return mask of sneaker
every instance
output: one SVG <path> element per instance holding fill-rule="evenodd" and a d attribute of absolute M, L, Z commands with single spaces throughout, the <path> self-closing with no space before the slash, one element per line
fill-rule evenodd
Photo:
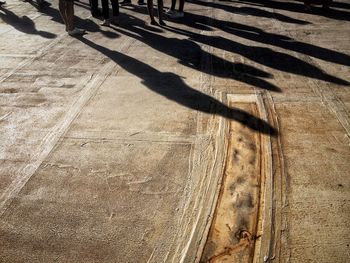
<path fill-rule="evenodd" d="M 110 20 L 108 19 L 103 20 L 100 24 L 102 26 L 110 26 Z"/>
<path fill-rule="evenodd" d="M 120 2 L 120 5 L 130 5 L 131 4 L 131 0 L 122 0 L 124 1 Z"/>
<path fill-rule="evenodd" d="M 74 28 L 73 30 L 69 31 L 68 32 L 69 35 L 72 36 L 82 35 L 85 34 L 85 30 L 84 29 Z"/>
<path fill-rule="evenodd" d="M 176 12 L 171 15 L 168 15 L 172 18 L 180 18 L 184 17 L 184 12 L 173 11 Z"/>
<path fill-rule="evenodd" d="M 175 10 L 169 9 L 165 12 L 165 13 L 170 16 L 174 15 L 176 12 Z"/>

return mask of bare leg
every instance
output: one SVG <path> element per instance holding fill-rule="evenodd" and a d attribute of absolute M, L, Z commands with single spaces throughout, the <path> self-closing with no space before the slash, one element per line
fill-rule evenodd
<path fill-rule="evenodd" d="M 67 20 L 68 21 L 66 13 L 66 1 L 62 0 L 59 0 L 59 11 L 66 27 L 66 31 L 68 31 L 68 24 Z"/>

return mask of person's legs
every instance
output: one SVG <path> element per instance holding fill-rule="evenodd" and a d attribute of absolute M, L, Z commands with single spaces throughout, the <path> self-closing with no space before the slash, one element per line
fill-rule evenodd
<path fill-rule="evenodd" d="M 102 4 L 102 11 L 104 20 L 103 21 L 101 24 L 103 26 L 108 26 L 110 25 L 109 16 L 109 5 L 108 0 L 101 0 Z"/>
<path fill-rule="evenodd" d="M 66 1 L 66 13 L 67 25 L 68 31 L 72 31 L 74 28 L 74 2 L 72 1 Z"/>
<path fill-rule="evenodd" d="M 119 16 L 119 4 L 118 0 L 111 0 L 112 8 L 112 12 L 113 16 Z"/>
<path fill-rule="evenodd" d="M 179 3 L 179 12 L 183 13 L 184 11 L 184 6 L 185 0 L 180 0 Z"/>
<path fill-rule="evenodd" d="M 97 17 L 101 14 L 99 14 L 98 5 L 98 0 L 90 0 L 91 13 L 93 17 Z"/>
<path fill-rule="evenodd" d="M 85 30 L 82 30 L 74 27 L 74 2 L 71 0 L 59 0 L 59 10 L 66 27 L 66 31 L 67 31 L 69 35 L 81 35 L 85 33 Z"/>
<path fill-rule="evenodd" d="M 158 24 L 157 23 L 154 18 L 153 11 L 153 0 L 147 0 L 147 6 L 149 14 L 151 20 L 151 24 L 156 25 L 154 24 Z"/>
<path fill-rule="evenodd" d="M 166 13 L 172 18 L 180 18 L 184 16 L 184 14 L 183 9 L 184 11 L 184 6 L 185 0 L 179 0 L 179 7 L 178 11 L 175 10 L 176 2 L 176 0 L 172 0 L 172 4 L 170 10 Z"/>
<path fill-rule="evenodd" d="M 64 0 L 59 0 L 59 11 L 66 27 L 66 31 L 70 30 L 68 28 L 68 21 L 67 17 L 66 12 L 67 7 L 66 6 L 67 2 Z"/>
<path fill-rule="evenodd" d="M 163 20 L 163 0 L 159 0 L 157 1 L 158 5 L 158 17 L 160 25 L 166 25 L 164 21 Z"/>
<path fill-rule="evenodd" d="M 176 5 L 176 0 L 172 0 L 171 3 L 171 5 L 170 10 L 169 8 L 166 12 L 167 15 L 171 16 L 175 14 L 176 13 L 175 9 Z"/>
<path fill-rule="evenodd" d="M 109 7 L 108 0 L 101 0 L 102 4 L 102 11 L 103 17 L 105 20 L 109 19 Z"/>
<path fill-rule="evenodd" d="M 176 5 L 176 0 L 172 0 L 171 3 L 171 5 L 170 10 L 175 11 Z"/>

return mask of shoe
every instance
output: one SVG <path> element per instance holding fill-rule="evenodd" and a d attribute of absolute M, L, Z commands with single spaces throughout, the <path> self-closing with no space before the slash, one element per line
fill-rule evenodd
<path fill-rule="evenodd" d="M 165 12 L 165 13 L 170 16 L 174 15 L 176 12 L 175 10 L 169 9 Z"/>
<path fill-rule="evenodd" d="M 71 36 L 83 35 L 85 34 L 85 30 L 77 28 L 73 28 L 75 29 L 68 31 L 68 34 Z"/>
<path fill-rule="evenodd" d="M 110 26 L 110 20 L 108 19 L 103 20 L 100 24 L 102 26 Z"/>
<path fill-rule="evenodd" d="M 122 0 L 124 1 L 120 2 L 120 5 L 130 5 L 131 4 L 131 0 Z"/>
<path fill-rule="evenodd" d="M 172 18 L 180 18 L 184 17 L 184 12 L 173 11 L 176 12 L 171 15 L 168 15 Z"/>
<path fill-rule="evenodd" d="M 141 1 L 136 2 L 139 4 L 137 5 L 145 5 L 145 2 L 143 0 Z"/>
<path fill-rule="evenodd" d="M 0 6 L 5 5 L 7 3 L 4 1 L 0 1 Z"/>

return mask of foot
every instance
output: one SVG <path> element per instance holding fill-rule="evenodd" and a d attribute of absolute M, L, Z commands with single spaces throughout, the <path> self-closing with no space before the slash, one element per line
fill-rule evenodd
<path fill-rule="evenodd" d="M 162 20 L 160 20 L 159 23 L 161 26 L 166 26 L 166 23 Z"/>
<path fill-rule="evenodd" d="M 122 5 L 130 5 L 131 4 L 131 0 L 123 0 L 123 1 L 119 3 Z"/>
<path fill-rule="evenodd" d="M 165 13 L 170 16 L 175 14 L 177 12 L 175 10 L 169 9 L 165 12 Z"/>
<path fill-rule="evenodd" d="M 5 5 L 7 3 L 4 1 L 0 1 L 0 6 Z"/>
<path fill-rule="evenodd" d="M 181 12 L 175 11 L 175 13 L 169 16 L 172 18 L 180 18 L 184 17 L 184 12 Z"/>
<path fill-rule="evenodd" d="M 110 20 L 108 19 L 103 20 L 100 24 L 102 26 L 110 26 Z"/>
<path fill-rule="evenodd" d="M 143 1 L 138 1 L 138 5 L 145 5 L 145 2 Z"/>
<path fill-rule="evenodd" d="M 68 31 L 68 33 L 70 36 L 74 36 L 83 35 L 85 34 L 85 30 L 77 28 L 73 28 L 75 29 Z"/>
<path fill-rule="evenodd" d="M 155 20 L 151 20 L 150 24 L 153 25 L 158 25 L 158 24 Z"/>

